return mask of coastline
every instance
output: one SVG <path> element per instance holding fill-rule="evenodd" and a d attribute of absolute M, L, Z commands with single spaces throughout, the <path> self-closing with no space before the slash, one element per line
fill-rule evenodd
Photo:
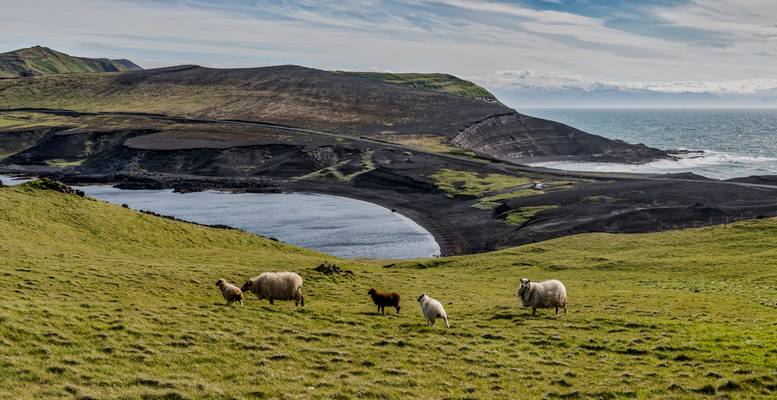
<path fill-rule="evenodd" d="M 494 162 L 483 167 L 481 171 L 523 175 L 549 183 L 556 181 L 563 184 L 556 187 L 546 187 L 541 196 L 531 196 L 508 199 L 493 208 L 474 207 L 477 197 L 450 196 L 418 175 L 398 180 L 391 170 L 381 170 L 361 175 L 349 182 L 318 180 L 295 181 L 264 177 L 227 177 L 163 174 L 135 174 L 85 175 L 71 171 L 46 168 L 0 167 L 0 173 L 19 176 L 37 175 L 59 180 L 69 185 L 110 185 L 122 189 L 171 189 L 177 192 L 198 192 L 210 190 L 255 193 L 276 193 L 291 192 L 330 195 L 368 202 L 398 212 L 426 230 L 438 245 L 442 256 L 479 253 L 586 232 L 628 233 L 651 232 L 714 225 L 750 218 L 777 216 L 777 185 L 772 177 L 753 177 L 724 181 L 711 179 L 691 174 L 645 174 L 606 172 L 575 172 Z M 520 224 L 506 224 L 504 216 L 512 211 L 541 207 L 545 210 Z"/>
<path fill-rule="evenodd" d="M 451 236 L 445 229 L 434 223 L 432 219 L 426 217 L 410 208 L 399 205 L 383 202 L 380 198 L 372 196 L 357 196 L 338 190 L 327 190 L 322 187 L 316 191 L 305 188 L 282 190 L 253 191 L 249 193 L 267 193 L 277 194 L 281 193 L 292 194 L 292 193 L 340 197 L 372 204 L 398 214 L 424 230 L 432 237 L 439 247 L 440 256 L 449 254 L 456 244 L 447 239 Z M 86 183 L 71 179 L 64 179 L 68 185 L 77 186 L 96 185 L 119 188 L 123 186 L 131 186 L 122 188 L 128 190 L 161 189 L 159 187 L 147 188 L 142 188 L 137 185 L 126 185 L 126 182 L 116 182 Z M 240 228 L 218 224 L 214 225 L 179 219 L 179 218 L 146 210 L 137 210 L 144 213 L 209 227 L 245 230 Z M 248 193 L 246 190 L 240 190 L 232 188 L 220 188 L 215 186 L 199 190 L 186 192 L 198 192 L 212 190 L 216 190 L 228 193 Z M 5 180 L 0 179 L 3 186 L 9 186 Z M 248 232 L 264 237 L 268 236 L 252 232 Z M 437 255 L 431 255 L 423 258 L 431 258 Z M 12 177 L 13 176 L 0 174 L 0 176 Z M 164 188 L 172 191 L 176 188 Z M 13 185 L 25 183 L 19 182 Z"/>

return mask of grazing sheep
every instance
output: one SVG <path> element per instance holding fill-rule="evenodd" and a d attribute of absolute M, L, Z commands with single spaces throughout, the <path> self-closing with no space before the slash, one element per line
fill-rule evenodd
<path fill-rule="evenodd" d="M 560 308 L 563 308 L 564 312 L 567 313 L 567 295 L 565 286 L 559 280 L 549 280 L 541 282 L 532 282 L 526 278 L 521 278 L 521 284 L 516 293 L 521 302 L 523 307 L 532 307 L 532 316 L 536 316 L 536 308 L 555 308 L 557 316 Z"/>
<path fill-rule="evenodd" d="M 295 300 L 295 305 L 300 306 L 304 306 L 304 298 L 301 292 L 302 278 L 298 274 L 291 272 L 265 272 L 258 276 L 247 281 L 241 288 L 244 292 L 249 290 L 255 294 L 258 299 L 268 299 L 271 305 L 274 300 Z"/>
<path fill-rule="evenodd" d="M 228 305 L 230 305 L 235 302 L 239 302 L 242 306 L 244 298 L 242 290 L 236 286 L 227 282 L 225 279 L 220 279 L 216 282 L 216 286 L 221 290 L 222 294 Z"/>
<path fill-rule="evenodd" d="M 440 302 L 427 296 L 426 294 L 422 294 L 418 299 L 423 314 L 427 320 L 428 326 L 434 326 L 437 318 L 442 318 L 445 322 L 447 327 L 450 328 L 446 312 Z"/>
<path fill-rule="evenodd" d="M 374 304 L 378 306 L 378 311 L 385 315 L 384 307 L 395 307 L 399 315 L 400 311 L 400 295 L 395 292 L 378 292 L 375 288 L 371 288 L 368 292 L 372 299 Z"/>

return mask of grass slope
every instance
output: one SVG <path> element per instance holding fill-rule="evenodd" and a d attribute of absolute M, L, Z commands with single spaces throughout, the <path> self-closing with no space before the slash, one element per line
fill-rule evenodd
<path fill-rule="evenodd" d="M 36 46 L 4 53 L 0 53 L 0 77 L 25 77 L 29 76 L 63 74 L 94 72 L 114 72 L 141 69 L 129 60 L 113 60 L 101 58 L 97 59 L 93 58 L 74 57 L 45 47 Z"/>
<path fill-rule="evenodd" d="M 287 66 L 235 69 L 217 69 L 188 66 L 99 74 L 65 74 L 34 77 L 30 79 L 0 79 L 0 108 L 52 108 L 85 111 L 141 112 L 214 119 L 258 120 L 350 134 L 371 135 L 386 133 L 403 134 L 431 133 L 453 139 L 464 126 L 494 115 L 514 112 L 501 104 L 432 90 L 418 90 L 373 79 L 364 79 L 348 75 L 295 66 Z"/>
<path fill-rule="evenodd" d="M 647 235 L 582 235 L 480 255 L 388 264 L 339 260 L 237 231 L 211 229 L 157 218 L 95 201 L 24 186 L 0 189 L 0 379 L 1 399 L 64 398 L 136 399 L 353 398 L 703 398 L 713 394 L 728 398 L 765 398 L 777 392 L 777 250 L 774 246 L 777 221 L 770 219 L 711 228 Z M 306 308 L 302 310 L 280 301 L 273 306 L 250 297 L 244 307 L 226 307 L 213 283 L 220 277 L 239 282 L 264 270 L 297 270 L 305 279 Z M 535 319 L 518 307 L 513 292 L 521 275 L 536 279 L 559 278 L 568 285 L 570 314 L 557 317 L 543 309 Z M 414 298 L 422 291 L 444 302 L 453 328 L 426 328 Z M 402 315 L 377 316 L 365 291 L 374 286 L 402 293 Z M 354 275 L 327 277 L 310 269 L 325 260 L 354 271 Z"/>
<path fill-rule="evenodd" d="M 498 102 L 497 98 L 487 90 L 480 86 L 474 83 L 449 74 L 433 73 L 396 73 L 374 72 L 339 72 L 348 75 L 380 80 L 384 82 L 408 86 L 418 89 L 444 92 L 494 102 Z"/>

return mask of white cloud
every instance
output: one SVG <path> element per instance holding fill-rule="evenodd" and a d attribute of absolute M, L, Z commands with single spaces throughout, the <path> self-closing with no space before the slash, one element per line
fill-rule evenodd
<path fill-rule="evenodd" d="M 635 47 L 647 46 L 654 50 L 663 46 L 672 46 L 671 42 L 628 33 L 623 31 L 607 27 L 604 20 L 570 13 L 550 10 L 536 10 L 511 4 L 465 0 L 443 0 L 444 4 L 472 11 L 514 16 L 519 18 L 518 24 L 530 32 L 545 34 L 553 34 L 565 36 L 578 40 L 607 45 L 627 45 Z"/>
<path fill-rule="evenodd" d="M 471 78 L 472 80 L 489 87 L 506 88 L 534 88 L 557 89 L 569 88 L 584 89 L 589 89 L 601 83 L 587 77 L 576 74 L 552 72 L 540 72 L 531 69 L 527 70 L 505 71 L 498 71 L 487 76 Z"/>
<path fill-rule="evenodd" d="M 625 82 L 615 85 L 619 88 L 625 90 L 646 90 L 665 93 L 696 93 L 729 94 L 746 95 L 775 90 L 777 90 L 777 79 L 750 79 L 748 80 L 714 82 Z"/>
<path fill-rule="evenodd" d="M 773 37 L 775 32 L 775 23 L 777 23 L 777 4 L 772 0 L 694 0 L 692 2 L 671 8 L 655 8 L 655 14 L 671 25 L 721 33 L 736 38 L 747 40 L 756 40 Z"/>
<path fill-rule="evenodd" d="M 685 93 L 705 93 L 727 95 L 752 95 L 777 90 L 777 79 L 755 79 L 724 81 L 670 81 L 666 82 L 636 81 L 602 81 L 576 74 L 549 72 L 539 72 L 532 70 L 519 70 L 517 71 L 501 71 L 481 77 L 471 78 L 472 80 L 489 87 L 513 90 L 543 89 L 548 90 L 578 89 L 583 90 L 613 89 L 623 91 L 645 91 L 674 94 Z"/>
<path fill-rule="evenodd" d="M 724 46 L 710 44 L 701 33 L 698 40 L 648 34 L 622 26 L 613 26 L 605 16 L 595 18 L 568 12 L 541 10 L 497 1 L 451 0 L 378 0 L 368 3 L 353 0 L 312 2 L 272 1 L 239 2 L 235 7 L 222 3 L 187 0 L 171 2 L 140 2 L 124 0 L 0 0 L 4 13 L 0 17 L 0 46 L 11 48 L 40 44 L 82 56 L 129 57 L 147 67 L 186 63 L 228 67 L 292 63 L 326 69 L 368 70 L 374 68 L 396 71 L 445 72 L 463 76 L 481 77 L 495 87 L 525 84 L 541 87 L 593 87 L 610 84 L 626 90 L 742 92 L 768 90 L 771 79 L 777 78 L 773 65 L 777 54 L 777 17 L 772 0 L 699 0 L 679 6 L 639 6 L 647 18 L 674 29 L 705 32 L 723 39 Z"/>

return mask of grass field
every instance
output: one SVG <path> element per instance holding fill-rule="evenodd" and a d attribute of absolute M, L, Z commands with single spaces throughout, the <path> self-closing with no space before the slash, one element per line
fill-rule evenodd
<path fill-rule="evenodd" d="M 254 399 L 261 398 L 316 399 L 647 398 L 766 398 L 777 394 L 777 220 L 768 219 L 686 231 L 638 235 L 586 234 L 474 256 L 399 262 L 344 261 L 233 230 L 217 230 L 158 218 L 88 199 L 22 186 L 0 190 L 0 399 Z M 271 306 L 250 296 L 244 306 L 225 307 L 214 282 L 221 277 L 238 283 L 267 270 L 294 270 L 304 277 L 305 309 L 297 309 L 286 301 Z M 521 276 L 533 279 L 559 278 L 569 290 L 569 314 L 557 316 L 544 309 L 534 318 L 517 304 L 514 291 Z M 415 299 L 422 291 L 444 303 L 453 327 L 426 327 Z M 370 287 L 401 292 L 402 314 L 377 315 L 366 293 Z M 354 275 L 326 276 L 311 269 L 326 260 L 353 271 Z"/>

